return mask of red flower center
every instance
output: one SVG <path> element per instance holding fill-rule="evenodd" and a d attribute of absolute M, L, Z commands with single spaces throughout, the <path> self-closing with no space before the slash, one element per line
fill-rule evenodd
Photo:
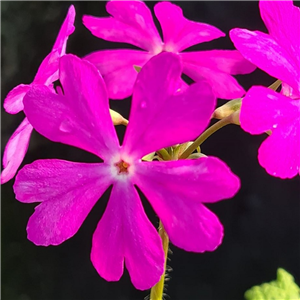
<path fill-rule="evenodd" d="M 119 174 L 124 173 L 128 173 L 128 169 L 130 165 L 126 162 L 122 160 L 120 162 L 116 163 L 115 162 L 115 166 L 118 168 L 118 172 Z"/>

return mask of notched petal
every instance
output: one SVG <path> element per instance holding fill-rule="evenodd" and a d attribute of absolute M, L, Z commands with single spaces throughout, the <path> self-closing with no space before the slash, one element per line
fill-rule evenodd
<path fill-rule="evenodd" d="M 161 240 L 156 230 L 146 216 L 137 192 L 134 187 L 130 182 L 120 181 L 114 184 L 110 198 L 107 207 L 103 216 L 99 223 L 93 236 L 91 259 L 93 264 L 100 276 L 109 281 L 118 281 L 123 274 L 124 262 L 129 273 L 133 285 L 138 289 L 143 290 L 150 289 L 154 284 L 158 282 L 163 272 L 164 264 L 164 255 Z"/>

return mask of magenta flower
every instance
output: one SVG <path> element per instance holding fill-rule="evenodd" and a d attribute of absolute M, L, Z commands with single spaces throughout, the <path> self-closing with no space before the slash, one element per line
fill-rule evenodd
<path fill-rule="evenodd" d="M 109 1 L 106 6 L 107 12 L 112 16 L 99 18 L 91 16 L 83 16 L 83 22 L 93 35 L 108 41 L 128 43 L 138 47 L 146 51 L 124 49 L 99 51 L 89 54 L 84 58 L 96 65 L 103 77 L 108 89 L 109 97 L 113 99 L 122 99 L 131 95 L 137 73 L 133 66 L 142 66 L 153 56 L 164 51 L 178 53 L 183 63 L 183 72 L 196 82 L 206 79 L 211 85 L 216 97 L 227 99 L 241 97 L 245 92 L 232 75 L 250 73 L 256 68 L 244 59 L 237 50 L 219 50 L 188 52 L 181 51 L 199 43 L 207 42 L 225 36 L 225 34 L 215 27 L 207 24 L 190 21 L 184 17 L 181 8 L 169 2 L 160 2 L 155 5 L 154 12 L 162 27 L 164 42 L 162 40 L 154 24 L 151 12 L 143 1 Z"/>
<path fill-rule="evenodd" d="M 108 187 L 114 185 L 104 214 L 99 223 L 93 236 L 91 255 L 92 262 L 98 273 L 109 282 L 119 280 L 123 273 L 124 263 L 129 272 L 133 285 L 142 290 L 150 288 L 159 280 L 164 268 L 164 257 L 161 239 L 145 213 L 135 185 L 144 193 L 162 222 L 173 244 L 185 250 L 194 252 L 213 251 L 221 242 L 223 235 L 223 228 L 217 217 L 203 205 L 233 196 L 239 188 L 239 180 L 222 161 L 214 157 L 186 160 L 158 162 L 158 161 L 147 162 L 140 160 L 143 156 L 164 147 L 192 140 L 208 125 L 216 100 L 208 84 L 204 82 L 196 83 L 186 88 L 183 92 L 177 89 L 182 67 L 177 56 L 170 53 L 163 53 L 149 60 L 139 74 L 134 88 L 130 118 L 122 147 L 119 144 L 109 111 L 109 102 L 104 82 L 95 66 L 72 55 L 66 55 L 60 59 L 60 80 L 65 94 L 56 94 L 46 86 L 34 85 L 24 98 L 24 110 L 30 122 L 38 132 L 53 141 L 64 143 L 86 150 L 103 159 L 104 163 L 78 163 L 53 159 L 36 161 L 20 170 L 16 178 L 14 189 L 18 200 L 25 203 L 41 202 L 29 220 L 27 228 L 28 239 L 38 245 L 58 245 L 75 234 L 94 205 Z M 192 101 L 195 97 L 201 102 Z"/>
<path fill-rule="evenodd" d="M 269 174 L 282 178 L 291 178 L 299 174 L 300 168 L 300 86 L 300 9 L 293 5 L 293 1 L 260 1 L 259 5 L 262 18 L 270 34 L 266 34 L 258 31 L 251 32 L 245 29 L 234 29 L 230 31 L 230 36 L 236 48 L 241 52 L 244 57 L 272 76 L 282 81 L 282 88 L 280 94 L 262 86 L 254 86 L 248 92 L 242 102 L 240 117 L 241 127 L 246 131 L 252 134 L 261 134 L 271 129 L 272 134 L 263 142 L 259 149 L 258 156 L 259 163 L 264 167 Z"/>
<path fill-rule="evenodd" d="M 4 107 L 6 111 L 11 114 L 16 114 L 23 110 L 23 99 L 26 94 L 34 84 L 43 84 L 47 86 L 52 86 L 52 83 L 58 79 L 59 57 L 65 54 L 66 45 L 68 37 L 74 30 L 75 9 L 73 5 L 70 5 L 67 16 L 62 25 L 52 50 L 45 58 L 42 62 L 32 83 L 30 84 L 20 84 L 10 91 L 4 101 Z M 3 166 L 4 168 L 1 174 L 1 184 L 5 183 L 14 177 L 23 160 L 28 148 L 31 133 L 33 129 L 26 116 L 22 122 L 10 138 L 5 148 L 3 159 Z"/>

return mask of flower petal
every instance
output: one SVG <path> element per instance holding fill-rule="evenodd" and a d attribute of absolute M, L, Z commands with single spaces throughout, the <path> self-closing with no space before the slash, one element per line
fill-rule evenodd
<path fill-rule="evenodd" d="M 247 74 L 252 72 L 257 68 L 253 64 L 246 60 L 238 51 L 234 50 L 211 50 L 207 51 L 185 52 L 180 54 L 183 62 L 186 63 L 204 67 L 214 70 L 233 75 L 243 74 Z"/>
<path fill-rule="evenodd" d="M 282 178 L 291 178 L 299 173 L 299 169 L 300 163 L 299 159 L 300 137 L 299 127 L 300 121 L 300 105 L 299 100 L 293 100 L 265 87 L 253 86 L 248 92 L 242 102 L 240 117 L 241 127 L 246 131 L 252 134 L 259 134 L 271 129 L 272 133 L 262 144 L 259 150 L 259 154 L 258 158 L 260 163 L 266 170 L 271 175 Z"/>
<path fill-rule="evenodd" d="M 191 78 L 196 82 L 200 82 L 206 80 L 210 84 L 212 91 L 217 98 L 228 99 L 232 99 L 241 97 L 245 94 L 245 90 L 242 88 L 234 77 L 221 71 L 212 69 L 207 67 L 201 67 L 203 66 L 193 64 L 183 61 L 183 73 L 187 75 Z"/>
<path fill-rule="evenodd" d="M 33 129 L 31 125 L 26 118 L 25 118 L 10 138 L 5 148 L 3 158 L 3 165 L 4 169 L 2 170 L 1 177 L 1 184 L 5 183 L 14 177 L 17 171 L 23 160 L 28 148 L 31 133 Z"/>
<path fill-rule="evenodd" d="M 284 179 L 287 178 L 291 178 L 299 174 L 300 175 L 300 130 L 299 131 L 300 118 L 299 118 L 289 126 L 281 128 L 279 128 L 272 133 L 261 145 L 258 152 L 258 158 L 259 162 L 266 170 L 270 175 Z"/>
<path fill-rule="evenodd" d="M 293 100 L 265 87 L 258 86 L 251 87 L 242 101 L 240 116 L 240 120 L 242 129 L 252 134 L 260 134 L 269 130 L 273 130 L 283 125 L 285 126 L 292 123 L 299 118 L 299 111 L 296 105 L 297 100 Z"/>
<path fill-rule="evenodd" d="M 23 98 L 30 88 L 30 85 L 24 84 L 20 84 L 11 90 L 6 97 L 4 101 L 4 108 L 7 112 L 11 114 L 15 114 L 23 110 Z"/>
<path fill-rule="evenodd" d="M 59 63 L 58 61 L 59 57 L 65 54 L 65 50 L 68 37 L 74 31 L 75 27 L 73 26 L 75 17 L 75 10 L 72 4 L 69 9 L 68 14 L 61 28 L 55 43 L 52 50 L 44 59 L 39 67 L 39 68 L 33 82 L 36 84 L 42 84 L 49 85 L 58 79 L 58 71 Z M 11 90 L 4 101 L 4 107 L 7 112 L 13 114 L 20 112 L 23 108 L 23 98 L 30 88 L 31 85 L 20 84 L 12 90 Z"/>
<path fill-rule="evenodd" d="M 103 17 L 99 18 L 87 15 L 83 16 L 83 24 L 90 30 L 93 35 L 108 41 L 119 42 L 131 44 L 153 53 L 159 53 L 162 49 L 162 42 L 160 37 L 154 24 L 151 12 L 144 2 L 140 1 L 109 1 L 106 5 L 107 12 L 113 17 Z"/>
<path fill-rule="evenodd" d="M 199 252 L 212 251 L 220 244 L 223 236 L 223 229 L 217 217 L 204 206 L 200 202 L 213 202 L 234 196 L 239 188 L 240 184 L 239 180 L 222 161 L 216 158 L 210 157 L 193 160 L 186 160 L 162 162 L 141 162 L 135 166 L 135 173 L 134 182 L 146 196 L 161 220 L 173 244 L 187 251 Z"/>
<path fill-rule="evenodd" d="M 201 157 L 203 158 L 189 160 L 167 161 L 163 161 L 159 162 L 155 161 L 147 163 L 143 162 L 138 162 L 136 169 L 137 174 L 142 174 L 142 176 L 147 176 L 149 182 L 156 182 L 157 185 L 163 185 L 165 189 L 169 190 L 183 198 L 187 198 L 196 202 L 202 202 L 207 203 L 214 202 L 233 197 L 240 187 L 240 182 L 238 177 L 232 173 L 228 166 L 218 158 L 212 157 Z"/>
<path fill-rule="evenodd" d="M 33 86 L 24 98 L 24 111 L 30 122 L 37 131 L 52 141 L 60 142 L 80 148 L 95 154 L 104 159 L 110 158 L 112 153 L 119 148 L 116 133 L 109 112 L 109 105 L 105 85 L 103 80 L 98 71 L 91 63 L 81 60 L 75 56 L 71 55 L 66 55 L 60 59 L 60 78 L 64 91 L 64 96 L 55 94 L 47 86 L 37 85 Z"/>
<path fill-rule="evenodd" d="M 68 10 L 67 16 L 66 17 L 61 27 L 52 50 L 57 50 L 60 56 L 64 55 L 66 51 L 66 46 L 68 38 L 74 31 L 75 29 L 74 25 L 75 17 L 76 14 L 75 9 L 73 5 L 71 5 Z"/>
<path fill-rule="evenodd" d="M 94 64 L 98 69 L 103 77 L 107 87 L 109 98 L 116 99 L 123 99 L 129 97 L 132 93 L 133 88 L 138 72 L 134 68 L 134 66 L 138 66 L 142 67 L 153 55 L 152 55 L 147 52 L 136 50 L 130 50 L 121 49 L 117 50 L 110 50 L 98 51 L 90 54 L 83 58 Z"/>
<path fill-rule="evenodd" d="M 158 2 L 154 8 L 155 14 L 159 21 L 161 25 L 163 33 L 165 47 L 166 51 L 179 52 L 183 50 L 196 44 L 206 42 L 225 36 L 225 34 L 217 28 L 208 24 L 197 22 L 191 21 L 187 19 L 183 16 L 182 9 L 178 6 L 169 2 Z"/>
<path fill-rule="evenodd" d="M 270 36 L 264 33 L 257 31 L 249 31 L 245 29 L 239 29 L 237 28 L 230 31 L 230 37 L 236 47 L 244 57 L 270 75 L 290 85 L 298 91 L 300 90 L 299 71 L 299 65 L 295 65 L 294 61 L 290 59 L 290 54 Z"/>
<path fill-rule="evenodd" d="M 38 160 L 27 166 L 21 169 L 16 177 L 14 188 L 17 200 L 27 203 L 36 202 L 43 202 L 35 208 L 35 212 L 30 218 L 27 227 L 28 239 L 37 245 L 58 245 L 73 236 L 79 229 L 88 214 L 96 202 L 112 182 L 109 172 L 109 166 L 104 164 L 94 164 L 76 163 L 67 161 L 51 159 L 52 160 Z"/>
<path fill-rule="evenodd" d="M 243 88 L 238 83 L 231 75 L 246 74 L 254 71 L 256 67 L 245 59 L 238 51 L 226 50 L 213 50 L 209 51 L 203 51 L 180 53 L 183 63 L 183 72 L 195 81 L 197 82 L 204 79 L 210 83 L 216 97 L 226 99 L 231 99 L 241 97 L 245 92 Z"/>
<path fill-rule="evenodd" d="M 109 281 L 115 281 L 119 280 L 123 273 L 124 260 L 133 284 L 137 289 L 144 290 L 151 288 L 154 284 L 158 282 L 163 272 L 164 264 L 164 255 L 161 240 L 157 232 L 146 216 L 137 192 L 133 185 L 129 182 L 120 180 L 115 183 L 106 209 L 103 216 L 99 222 L 93 237 L 91 256 L 92 263 L 101 277 Z"/>
<path fill-rule="evenodd" d="M 289 53 L 289 59 L 293 61 L 294 59 L 294 64 L 299 66 L 298 67 L 299 72 L 300 70 L 300 8 L 294 5 L 292 0 L 288 0 L 284 1 L 260 1 L 259 4 L 261 16 L 268 30 L 270 35 Z"/>
<path fill-rule="evenodd" d="M 182 68 L 178 56 L 174 54 L 165 52 L 153 57 L 142 69 L 138 75 L 136 83 L 134 87 L 129 124 L 126 131 L 123 144 L 124 152 L 130 153 L 130 156 L 140 158 L 147 154 L 165 147 L 192 140 L 196 138 L 204 129 L 208 124 L 215 105 L 216 99 L 212 93 L 209 85 L 205 82 L 194 84 L 182 91 L 177 88 L 181 85 L 180 77 Z"/>
<path fill-rule="evenodd" d="M 44 59 L 39 67 L 39 68 L 33 82 L 35 84 L 43 84 L 48 86 L 55 81 L 58 80 L 59 76 L 58 69 L 59 71 L 59 58 L 60 56 L 58 51 L 53 51 L 47 55 Z"/>

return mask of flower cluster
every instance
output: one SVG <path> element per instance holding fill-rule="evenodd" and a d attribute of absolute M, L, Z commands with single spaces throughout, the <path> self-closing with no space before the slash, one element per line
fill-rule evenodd
<path fill-rule="evenodd" d="M 252 134 L 272 132 L 259 150 L 259 161 L 269 174 L 283 178 L 290 178 L 299 174 L 300 120 L 300 45 L 299 41 L 300 11 L 291 1 L 259 2 L 261 15 L 269 31 L 269 35 L 244 29 L 231 29 L 230 36 L 237 50 L 217 50 L 190 52 L 181 52 L 191 46 L 225 36 L 223 32 L 211 25 L 187 20 L 178 6 L 168 2 L 161 2 L 155 5 L 154 12 L 162 28 L 163 42 L 156 28 L 150 11 L 143 1 L 109 1 L 106 8 L 111 17 L 83 16 L 83 23 L 95 36 L 109 41 L 129 43 L 144 50 L 101 50 L 80 58 L 72 54 L 66 54 L 67 40 L 74 30 L 75 10 L 71 5 L 51 51 L 42 62 L 32 83 L 15 87 L 6 97 L 3 108 L 12 115 L 23 110 L 26 117 L 7 143 L 4 154 L 1 183 L 5 183 L 14 177 L 24 158 L 33 129 L 51 141 L 67 144 L 89 152 L 100 158 L 98 163 L 80 163 L 56 159 L 38 160 L 22 168 L 17 174 L 14 185 L 15 198 L 24 203 L 40 202 L 27 224 L 28 239 L 37 245 L 59 245 L 76 233 L 95 204 L 106 190 L 113 186 L 106 209 L 95 230 L 92 241 L 91 260 L 99 275 L 109 281 L 119 280 L 126 265 L 134 287 L 142 290 L 149 289 L 157 283 L 164 273 L 165 257 L 161 238 L 145 214 L 138 189 L 145 195 L 161 222 L 172 244 L 187 251 L 198 252 L 213 251 L 222 243 L 223 227 L 217 217 L 204 205 L 232 197 L 239 191 L 240 180 L 221 159 L 204 155 L 189 156 L 169 155 L 167 149 L 182 149 L 189 153 L 188 142 L 196 140 L 192 146 L 198 147 L 197 140 L 209 124 L 216 107 L 216 98 L 229 99 L 244 97 L 239 111 L 241 127 Z M 246 93 L 232 75 L 252 73 L 256 66 L 283 82 L 280 94 L 265 87 L 254 86 Z M 109 105 L 109 98 L 121 99 L 132 95 L 130 116 L 123 143 L 119 143 Z M 196 82 L 189 85 L 180 77 L 184 73 Z M 151 159 L 143 159 L 152 152 Z"/>
<path fill-rule="evenodd" d="M 60 59 L 60 79 L 63 89 L 63 94 L 55 94 L 45 85 L 34 85 L 24 98 L 24 110 L 29 120 L 37 131 L 51 140 L 68 144 L 86 150 L 102 158 L 104 162 L 92 164 L 76 163 L 59 160 L 39 160 L 25 167 L 18 173 L 14 187 L 17 200 L 27 203 L 41 202 L 28 222 L 27 230 L 29 239 L 39 245 L 57 245 L 74 235 L 95 203 L 109 186 L 113 185 L 111 196 L 104 214 L 99 223 L 94 234 L 91 255 L 92 262 L 101 276 L 108 280 L 118 280 L 123 272 L 124 260 L 135 288 L 148 289 L 158 281 L 163 271 L 164 257 L 160 239 L 156 231 L 145 215 L 139 196 L 134 186 L 138 186 L 148 199 L 162 222 L 173 244 L 188 251 L 200 252 L 213 250 L 220 244 L 223 234 L 223 229 L 216 216 L 201 203 L 213 202 L 234 196 L 239 187 L 239 180 L 220 159 L 211 157 L 189 160 L 143 162 L 141 158 L 152 151 L 193 139 L 205 128 L 213 111 L 215 99 L 208 84 L 200 82 L 189 87 L 183 92 L 177 91 L 177 84 L 180 78 L 181 66 L 177 56 L 168 53 L 164 53 L 150 60 L 139 73 L 133 92 L 131 114 L 122 147 L 119 145 L 108 108 L 108 99 L 104 83 L 96 68 L 91 64 L 72 55 L 66 55 Z M 202 100 L 190 102 L 194 97 Z"/>
<path fill-rule="evenodd" d="M 99 18 L 90 16 L 83 16 L 83 23 L 95 36 L 110 41 L 128 43 L 138 47 L 146 51 L 124 49 L 97 51 L 84 57 L 97 67 L 105 80 L 110 98 L 121 99 L 130 96 L 137 76 L 133 65 L 143 66 L 150 58 L 164 51 L 176 53 L 181 58 L 184 73 L 197 82 L 204 79 L 209 83 L 216 97 L 227 99 L 237 98 L 243 95 L 245 91 L 237 82 L 232 75 L 251 73 L 255 67 L 242 57 L 237 50 L 219 50 L 188 52 L 181 52 L 196 44 L 208 42 L 226 35 L 214 26 L 188 20 L 184 17 L 181 8 L 169 2 L 159 2 L 154 7 L 154 12 L 162 28 L 164 43 L 161 39 L 152 19 L 151 13 L 147 6 L 142 1 L 109 1 L 106 7 L 107 11 L 112 17 Z"/>
<path fill-rule="evenodd" d="M 240 117 L 241 127 L 252 134 L 259 134 L 271 130 L 273 134 L 264 141 L 259 150 L 258 160 L 270 175 L 282 178 L 291 178 L 300 173 L 300 51 L 300 11 L 299 7 L 294 6 L 292 1 L 260 1 L 259 5 L 262 18 L 270 34 L 266 34 L 258 31 L 253 32 L 245 29 L 234 29 L 230 31 L 230 36 L 235 46 L 243 55 L 247 59 L 272 76 L 282 81 L 282 87 L 280 93 L 271 90 L 261 86 L 253 86 L 248 92 L 242 102 Z"/>

